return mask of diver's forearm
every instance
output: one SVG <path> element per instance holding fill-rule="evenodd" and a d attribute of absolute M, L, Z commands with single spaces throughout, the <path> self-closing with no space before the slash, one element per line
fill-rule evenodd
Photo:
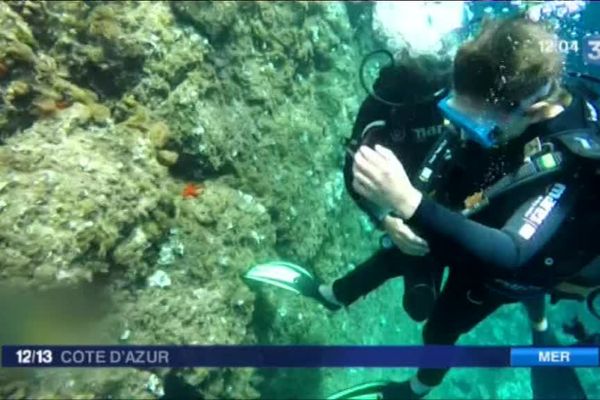
<path fill-rule="evenodd" d="M 422 201 L 423 196 L 421 192 L 412 186 L 407 194 L 403 194 L 402 197 L 397 200 L 394 205 L 394 210 L 395 214 L 405 221 L 411 218 L 415 213 Z"/>
<path fill-rule="evenodd" d="M 414 226 L 430 244 L 433 252 L 445 258 L 454 259 L 458 256 L 465 257 L 475 263 L 488 266 L 506 269 L 512 269 L 520 267 L 521 261 L 519 255 L 520 251 L 517 244 L 510 235 L 502 230 L 491 228 L 471 220 L 442 206 L 428 198 L 422 198 L 411 217 L 407 222 Z"/>

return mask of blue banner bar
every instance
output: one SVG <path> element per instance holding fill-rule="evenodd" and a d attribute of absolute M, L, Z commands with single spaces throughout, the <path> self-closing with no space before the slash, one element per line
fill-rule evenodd
<path fill-rule="evenodd" d="M 599 348 L 570 348 L 560 347 L 558 348 L 516 348 L 511 350 L 511 365 L 521 367 L 543 366 L 562 367 L 595 367 L 599 365 Z"/>
<path fill-rule="evenodd" d="M 269 368 L 350 367 L 417 367 L 432 368 L 455 367 L 493 367 L 530 366 L 543 349 L 499 347 L 465 346 L 248 346 L 56 346 L 2 346 L 2 367 L 133 367 L 140 368 L 163 367 L 246 367 Z M 565 352 L 569 353 L 571 362 L 568 366 L 598 366 L 598 348 L 564 348 L 554 349 L 560 353 L 543 353 L 543 360 L 566 360 Z M 526 357 L 529 362 L 521 362 L 519 357 Z"/>

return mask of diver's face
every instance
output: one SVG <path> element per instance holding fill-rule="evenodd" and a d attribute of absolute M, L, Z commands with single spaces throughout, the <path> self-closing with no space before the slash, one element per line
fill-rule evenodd
<path fill-rule="evenodd" d="M 526 130 L 529 125 L 535 122 L 533 118 L 529 116 L 528 112 L 518 107 L 510 110 L 491 104 L 487 102 L 471 98 L 467 96 L 457 94 L 455 98 L 455 102 L 461 109 L 466 111 L 473 119 L 478 120 L 491 121 L 495 125 L 494 138 L 496 144 L 503 144 L 520 135 Z"/>

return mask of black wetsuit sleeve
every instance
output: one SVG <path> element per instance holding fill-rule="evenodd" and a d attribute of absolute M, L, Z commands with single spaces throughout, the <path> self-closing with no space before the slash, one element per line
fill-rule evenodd
<path fill-rule="evenodd" d="M 368 96 L 363 102 L 360 108 L 356 119 L 353 128 L 351 140 L 358 144 L 362 135 L 366 127 L 370 124 L 376 121 L 380 121 L 384 123 L 387 117 L 388 109 L 372 97 Z M 352 186 L 353 176 L 352 168 L 353 164 L 353 157 L 352 150 L 357 150 L 348 148 L 345 157 L 343 172 L 346 189 L 349 195 L 361 210 L 366 213 L 374 224 L 379 227 L 383 216 L 381 211 L 357 193 Z"/>
<path fill-rule="evenodd" d="M 548 187 L 546 191 L 522 204 L 500 229 L 487 226 L 469 219 L 461 214 L 451 211 L 425 196 L 414 214 L 408 221 L 429 243 L 433 253 L 450 262 L 467 263 L 477 265 L 481 265 L 485 268 L 516 269 L 522 267 L 552 239 L 572 208 L 576 197 L 576 192 L 558 183 Z"/>

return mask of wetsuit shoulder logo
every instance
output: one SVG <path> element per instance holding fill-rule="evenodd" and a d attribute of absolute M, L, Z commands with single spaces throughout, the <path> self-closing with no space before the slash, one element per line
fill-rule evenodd
<path fill-rule="evenodd" d="M 437 125 L 426 127 L 412 128 L 412 132 L 417 141 L 421 142 L 433 137 L 437 137 L 443 133 L 445 125 L 441 124 L 442 125 Z"/>
<path fill-rule="evenodd" d="M 518 233 L 523 239 L 528 240 L 532 237 L 556 205 L 566 189 L 566 185 L 559 183 L 555 183 L 550 189 L 548 193 L 544 196 L 539 196 L 533 203 L 525 213 L 523 217 L 524 223 L 519 230 Z"/>

